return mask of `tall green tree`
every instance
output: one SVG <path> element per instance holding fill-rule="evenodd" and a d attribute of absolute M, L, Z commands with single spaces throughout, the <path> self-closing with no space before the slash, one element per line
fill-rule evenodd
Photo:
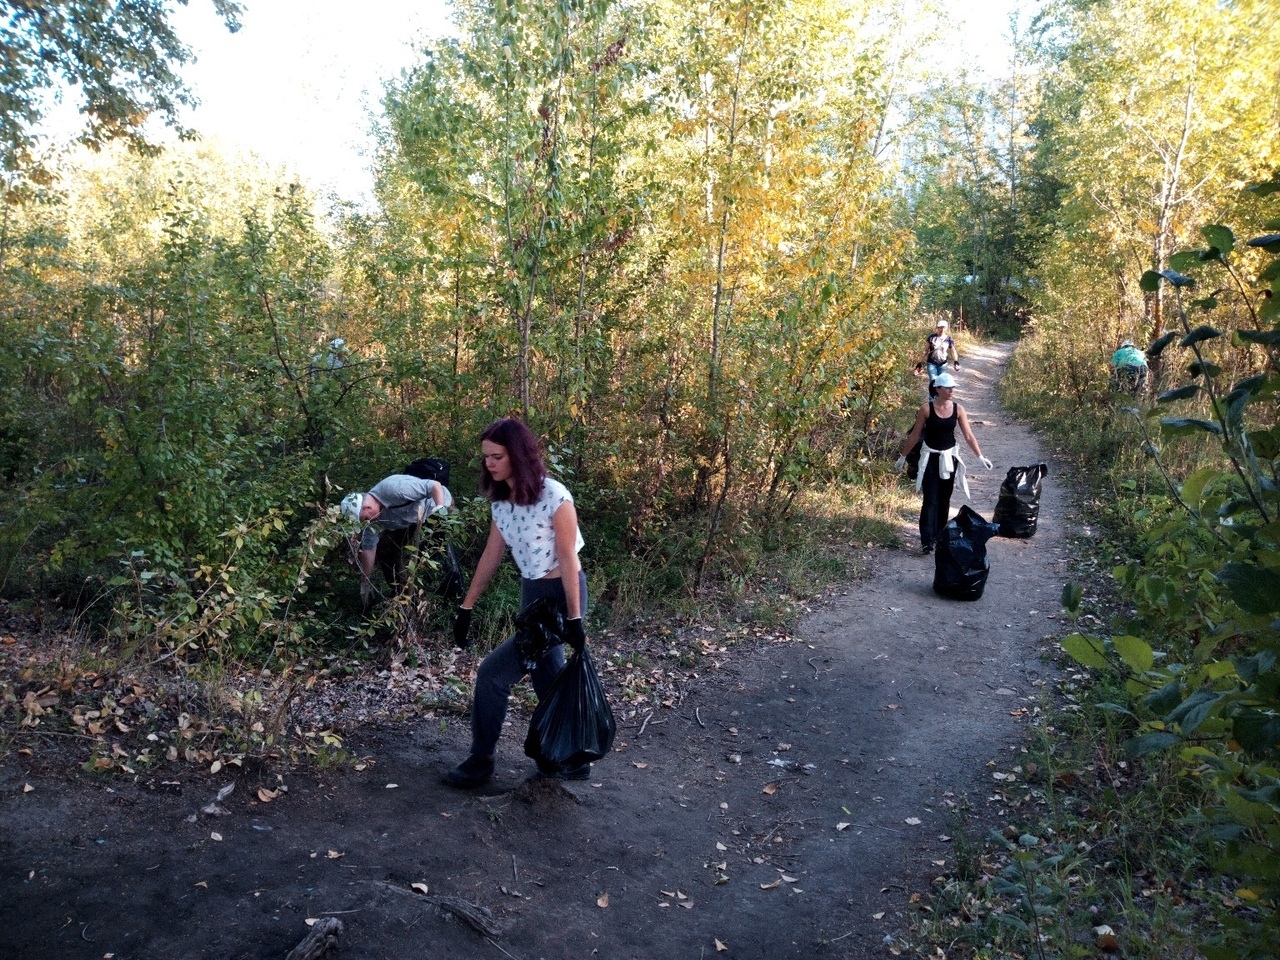
<path fill-rule="evenodd" d="M 140 149 L 150 146 L 143 126 L 156 115 L 171 127 L 179 127 L 179 108 L 195 103 L 179 74 L 192 55 L 170 26 L 176 0 L 1 0 L 0 5 L 0 168 L 7 186 L 6 199 L 16 199 L 20 175 L 47 184 L 51 170 L 35 154 L 37 130 L 52 97 L 68 93 L 76 98 L 85 121 L 78 140 L 94 148 L 119 138 Z M 229 30 L 238 31 L 241 4 L 232 0 L 211 0 Z"/>

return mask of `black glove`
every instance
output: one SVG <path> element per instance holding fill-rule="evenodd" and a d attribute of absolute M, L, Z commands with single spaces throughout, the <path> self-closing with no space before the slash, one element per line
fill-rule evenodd
<path fill-rule="evenodd" d="M 472 610 L 464 607 L 459 607 L 454 621 L 453 632 L 455 646 L 464 649 L 468 648 L 470 644 L 469 632 L 472 616 Z"/>
<path fill-rule="evenodd" d="M 584 648 L 586 639 L 583 621 L 581 617 L 564 620 L 564 642 L 570 645 L 576 652 L 581 653 Z"/>

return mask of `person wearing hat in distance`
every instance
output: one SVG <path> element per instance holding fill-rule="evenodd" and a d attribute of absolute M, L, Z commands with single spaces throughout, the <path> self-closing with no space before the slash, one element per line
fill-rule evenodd
<path fill-rule="evenodd" d="M 312 356 L 310 365 L 312 373 L 328 370 L 339 370 L 345 366 L 348 350 L 345 339 L 336 336 L 327 343 L 327 352 L 323 354 L 316 354 Z"/>
<path fill-rule="evenodd" d="M 939 318 L 936 325 L 935 332 L 926 338 L 925 359 L 915 367 L 917 374 L 927 369 L 929 377 L 929 397 L 935 396 L 934 379 L 944 371 L 948 360 L 952 361 L 954 370 L 958 372 L 960 368 L 954 340 L 948 333 L 948 321 Z"/>
<path fill-rule="evenodd" d="M 1145 385 L 1148 372 L 1148 363 L 1145 353 L 1130 340 L 1125 339 L 1112 355 L 1111 362 L 1113 381 L 1117 388 L 1135 394 L 1139 393 Z"/>
<path fill-rule="evenodd" d="M 922 549 L 926 554 L 931 552 L 949 518 L 950 502 L 956 479 L 960 479 L 966 499 L 969 493 L 964 464 L 958 453 L 955 432 L 958 427 L 967 444 L 987 470 L 992 469 L 992 462 L 984 456 L 970 426 L 966 410 L 952 399 L 957 381 L 948 373 L 942 370 L 933 380 L 937 395 L 918 410 L 915 423 L 896 465 L 898 471 L 905 470 L 907 453 L 923 435 L 921 462 L 917 475 L 916 488 L 922 495 L 919 527 Z"/>
<path fill-rule="evenodd" d="M 404 529 L 420 524 L 426 517 L 436 513 L 443 513 L 454 503 L 450 491 L 437 481 L 401 474 L 393 474 L 383 479 L 368 491 L 351 493 L 341 502 L 341 512 L 346 519 L 366 524 L 361 531 L 357 558 L 361 576 L 360 594 L 362 602 L 368 605 L 372 597 L 372 576 L 379 541 L 383 532 Z"/>
<path fill-rule="evenodd" d="M 545 597 L 555 603 L 564 618 L 564 642 L 580 652 L 586 641 L 583 618 L 588 606 L 587 580 L 578 556 L 584 544 L 572 495 L 562 483 L 548 476 L 536 436 L 522 421 L 500 418 L 481 432 L 480 488 L 491 504 L 491 524 L 487 542 L 454 622 L 454 642 L 460 649 L 468 647 L 473 607 L 494 576 L 508 547 L 521 574 L 521 609 Z M 491 651 L 477 669 L 471 721 L 472 739 L 469 756 L 443 776 L 446 785 L 467 789 L 483 786 L 493 776 L 495 750 L 505 719 L 511 687 L 528 673 L 539 698 L 545 697 L 565 664 L 563 645 L 555 642 L 538 656 L 533 671 L 528 670 L 512 635 Z M 591 764 L 556 774 L 563 779 L 587 779 Z"/>

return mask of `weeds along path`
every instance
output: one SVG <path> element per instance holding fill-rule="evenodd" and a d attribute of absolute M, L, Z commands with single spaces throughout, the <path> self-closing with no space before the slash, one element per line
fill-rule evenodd
<path fill-rule="evenodd" d="M 931 591 L 933 560 L 918 553 L 914 511 L 902 516 L 902 548 L 878 552 L 868 580 L 846 585 L 796 628 L 797 641 L 738 648 L 685 683 L 680 697 L 623 721 L 613 757 L 597 765 L 590 782 L 531 780 L 518 717 L 500 743 L 496 780 L 482 792 L 461 794 L 440 784 L 440 774 L 466 751 L 466 721 L 423 720 L 350 733 L 349 745 L 366 760 L 359 767 L 290 775 L 284 784 L 243 771 L 235 791 L 209 807 L 223 781 L 37 782 L 25 791 L 22 772 L 0 768 L 0 957 L 128 960 L 282 958 L 308 933 L 307 919 L 340 919 L 342 960 L 414 957 L 646 960 L 864 958 L 882 956 L 911 926 L 912 897 L 967 858 L 989 823 L 1017 822 L 1003 801 L 1002 786 L 1018 773 L 1021 727 L 1040 705 L 1042 665 L 1066 570 L 1069 517 L 1061 470 L 1034 437 L 1000 410 L 993 389 L 1009 353 L 1002 345 L 966 355 L 958 396 L 996 470 L 972 475 L 973 504 L 989 517 L 1007 467 L 1046 461 L 1050 466 L 1036 538 L 991 542 L 992 573 L 983 598 L 970 604 L 943 600 Z"/>

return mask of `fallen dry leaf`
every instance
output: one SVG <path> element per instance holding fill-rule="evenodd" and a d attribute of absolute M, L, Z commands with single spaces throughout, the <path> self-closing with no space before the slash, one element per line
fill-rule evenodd
<path fill-rule="evenodd" d="M 28 783 L 24 783 L 23 792 L 26 793 L 32 792 L 36 789 Z"/>
<path fill-rule="evenodd" d="M 910 818 L 905 818 L 904 823 L 914 826 L 922 823 L 921 819 L 916 817 L 908 817 Z"/>
<path fill-rule="evenodd" d="M 223 839 L 222 835 L 217 832 L 212 832 L 210 836 L 213 841 L 222 841 Z"/>
<path fill-rule="evenodd" d="M 759 888 L 766 890 L 775 889 L 781 886 L 783 880 L 779 879 L 771 883 L 761 883 Z"/>
<path fill-rule="evenodd" d="M 1098 948 L 1107 953 L 1116 953 L 1119 949 L 1119 945 L 1118 940 L 1112 928 L 1108 925 L 1103 924 L 1093 928 Z"/>
<path fill-rule="evenodd" d="M 798 882 L 798 878 L 783 873 L 780 878 L 781 881 L 787 883 L 793 883 Z"/>
<path fill-rule="evenodd" d="M 260 801 L 264 803 L 268 803 L 271 802 L 279 796 L 279 790 L 269 790 L 264 787 L 260 787 L 257 792 L 257 796 Z"/>
<path fill-rule="evenodd" d="M 679 906 L 685 909 L 692 909 L 694 905 L 693 901 L 689 900 L 684 900 L 686 901 L 678 903 L 678 907 Z"/>
<path fill-rule="evenodd" d="M 852 825 L 848 822 L 841 822 L 837 823 L 835 829 L 838 831 L 843 831 L 849 828 Z"/>
<path fill-rule="evenodd" d="M 633 761 L 633 766 L 638 769 L 644 769 L 649 765 L 645 762 L 637 762 Z"/>
<path fill-rule="evenodd" d="M 211 765 L 209 773 L 216 774 L 222 769 L 223 765 L 222 760 L 215 760 Z"/>
<path fill-rule="evenodd" d="M 773 782 L 768 783 L 762 788 L 762 792 L 767 795 L 772 795 L 776 793 L 778 789 L 778 784 Z"/>
<path fill-rule="evenodd" d="M 398 788 L 398 784 L 394 783 L 387 783 L 385 789 L 394 789 Z"/>
<path fill-rule="evenodd" d="M 609 896 L 606 892 L 598 898 L 596 902 L 598 907 L 603 908 L 607 908 L 609 904 Z"/>
<path fill-rule="evenodd" d="M 195 884 L 196 888 L 197 887 L 208 889 L 208 883 L 205 881 L 200 881 Z"/>
<path fill-rule="evenodd" d="M 415 890 L 425 895 L 429 893 L 428 885 L 424 882 L 416 882 L 410 884 L 411 889 Z"/>
<path fill-rule="evenodd" d="M 662 891 L 660 889 L 660 894 L 665 897 L 672 898 L 676 897 L 678 895 L 674 892 Z"/>
<path fill-rule="evenodd" d="M 872 919 L 877 920 L 883 919 L 886 912 L 882 911 L 876 913 L 872 915 Z"/>
<path fill-rule="evenodd" d="M 728 848 L 721 842 L 717 841 L 716 846 L 717 851 L 726 851 Z"/>
<path fill-rule="evenodd" d="M 332 859 L 338 859 L 344 857 L 345 853 L 330 849 L 327 852 L 327 858 Z"/>
<path fill-rule="evenodd" d="M 716 938 L 714 941 L 715 945 L 716 952 L 723 952 L 728 950 L 728 946 Z"/>

